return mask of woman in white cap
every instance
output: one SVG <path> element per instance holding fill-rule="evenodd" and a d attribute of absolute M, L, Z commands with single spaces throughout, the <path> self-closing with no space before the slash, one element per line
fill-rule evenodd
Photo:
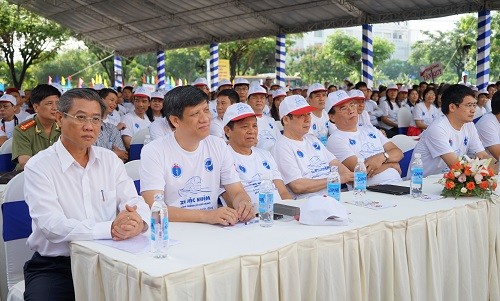
<path fill-rule="evenodd" d="M 397 98 L 398 91 L 398 87 L 393 84 L 388 87 L 386 91 L 386 99 L 380 102 L 379 106 L 383 113 L 381 118 L 380 127 L 384 128 L 388 138 L 395 136 L 398 132 L 398 118 L 397 118 L 400 107 L 401 109 L 401 104 Z"/>
<path fill-rule="evenodd" d="M 151 93 L 151 99 L 149 108 L 146 110 L 146 114 L 150 121 L 153 122 L 158 119 L 161 119 L 165 117 L 165 115 L 163 112 L 164 95 L 163 92 L 158 91 L 154 91 L 156 92 Z"/>

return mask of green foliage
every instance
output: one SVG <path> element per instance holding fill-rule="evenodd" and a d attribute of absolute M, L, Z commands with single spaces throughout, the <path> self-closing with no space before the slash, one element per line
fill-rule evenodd
<path fill-rule="evenodd" d="M 30 12 L 18 6 L 9 4 L 6 0 L 0 0 L 0 50 L 8 67 L 8 73 L 6 76 L 11 84 L 18 88 L 20 88 L 26 76 L 26 72 L 29 67 L 34 64 L 45 61 L 53 57 L 58 48 L 66 41 L 69 36 L 68 31 L 57 24 L 49 21 Z M 18 54 L 20 56 L 19 65 L 16 61 Z"/>

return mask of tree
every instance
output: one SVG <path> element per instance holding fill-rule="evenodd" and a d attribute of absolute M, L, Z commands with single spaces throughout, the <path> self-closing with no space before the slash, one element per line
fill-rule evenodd
<path fill-rule="evenodd" d="M 21 88 L 23 82 L 25 78 L 27 70 L 30 66 L 46 60 L 53 57 L 62 44 L 67 40 L 69 36 L 68 31 L 57 24 L 36 15 L 18 6 L 9 4 L 6 0 L 0 0 L 0 50 L 8 66 L 10 78 L 13 84 L 17 88 Z M 20 59 L 20 64 L 16 65 L 16 60 L 19 55 Z"/>
<path fill-rule="evenodd" d="M 89 41 L 85 41 L 85 45 L 86 45 L 90 53 L 92 53 L 100 64 L 108 77 L 110 84 L 114 85 L 115 78 L 114 67 L 114 57 L 109 57 L 112 53 L 104 48 L 98 44 Z M 123 78 L 126 78 L 125 68 L 125 64 L 122 59 Z"/>

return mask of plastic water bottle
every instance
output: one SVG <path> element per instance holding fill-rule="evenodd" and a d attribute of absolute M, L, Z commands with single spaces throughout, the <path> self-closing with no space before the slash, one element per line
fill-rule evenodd
<path fill-rule="evenodd" d="M 143 136 L 145 137 L 143 143 L 143 145 L 145 145 L 151 142 L 151 137 L 152 136 L 148 135 Z"/>
<path fill-rule="evenodd" d="M 355 167 L 354 172 L 354 202 L 363 204 L 366 200 L 366 193 L 367 175 L 366 168 L 364 163 L 364 159 L 360 157 L 358 157 L 357 164 Z"/>
<path fill-rule="evenodd" d="M 260 226 L 265 227 L 270 227 L 273 225 L 274 205 L 274 192 L 275 188 L 273 184 L 271 179 L 271 175 L 268 173 L 263 175 L 259 188 L 259 222 Z"/>
<path fill-rule="evenodd" d="M 423 179 L 423 164 L 421 158 L 421 154 L 419 153 L 415 153 L 413 162 L 411 164 L 411 176 L 410 187 L 411 195 L 412 197 L 417 198 L 421 196 L 422 195 Z"/>
<path fill-rule="evenodd" d="M 328 131 L 325 125 L 321 123 L 320 123 L 318 131 L 318 138 L 322 143 L 325 147 L 327 145 L 328 135 Z"/>
<path fill-rule="evenodd" d="M 151 234 L 150 240 L 151 250 L 154 258 L 163 258 L 167 257 L 167 253 L 169 245 L 168 227 L 169 223 L 168 218 L 168 209 L 166 203 L 165 205 L 164 196 L 162 193 L 154 194 L 154 202 L 151 208 L 151 222 L 150 226 Z"/>
<path fill-rule="evenodd" d="M 338 201 L 340 201 L 341 183 L 340 179 L 340 175 L 338 171 L 338 167 L 334 165 L 333 165 L 331 166 L 330 167 L 330 172 L 327 178 L 327 188 L 328 196 L 332 197 Z"/>

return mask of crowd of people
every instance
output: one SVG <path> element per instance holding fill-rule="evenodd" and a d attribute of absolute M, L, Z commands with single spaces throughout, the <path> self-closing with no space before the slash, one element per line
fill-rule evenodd
<path fill-rule="evenodd" d="M 199 78 L 191 85 L 177 87 L 169 91 L 150 92 L 146 88 L 126 86 L 117 90 L 101 87 L 74 89 L 63 92 L 57 86 L 42 84 L 30 91 L 21 91 L 9 87 L 0 98 L 0 144 L 12 138 L 12 159 L 25 174 L 25 196 L 33 222 L 33 231 L 28 240 L 28 246 L 37 252 L 25 266 L 26 300 L 33 299 L 50 291 L 64 296 L 71 295 L 72 289 L 60 290 L 61 286 L 72 287 L 68 241 L 107 238 L 123 240 L 147 231 L 149 218 L 148 211 L 157 193 L 163 193 L 169 209 L 169 219 L 173 221 L 231 225 L 254 218 L 258 207 L 258 188 L 263 177 L 269 175 L 276 188 L 275 199 L 305 198 L 326 193 L 328 174 L 332 165 L 337 166 L 342 183 L 351 190 L 355 165 L 361 157 L 366 167 L 369 185 L 402 182 L 400 162 L 404 153 L 389 139 L 399 132 L 398 115 L 401 110 L 411 111 L 412 119 L 407 134 L 420 137 L 413 153 L 421 154 L 425 176 L 445 172 L 463 155 L 485 158 L 492 157 L 497 167 L 500 154 L 500 93 L 496 93 L 498 82 L 479 92 L 464 84 L 436 85 L 423 82 L 410 88 L 398 83 L 374 88 L 361 81 L 353 85 L 347 78 L 343 87 L 328 84 L 314 83 L 307 87 L 281 87 L 270 79 L 262 83 L 238 79 L 233 83 L 221 79 L 217 91 L 211 91 L 206 78 Z M 140 163 L 140 181 L 141 197 L 137 195 L 132 180 L 127 176 L 123 163 L 128 161 L 128 153 L 133 135 L 148 128 L 152 141 L 142 148 Z"/>

